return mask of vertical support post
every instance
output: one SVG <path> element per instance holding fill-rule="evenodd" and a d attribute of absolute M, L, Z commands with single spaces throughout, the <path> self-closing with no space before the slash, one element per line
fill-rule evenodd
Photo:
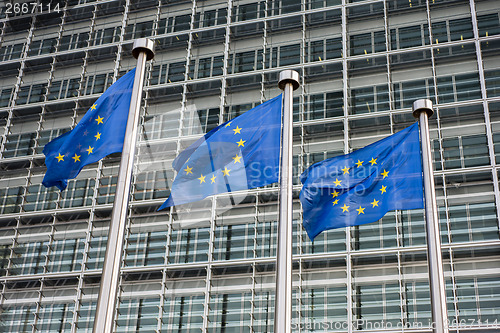
<path fill-rule="evenodd" d="M 448 333 L 448 320 L 446 302 L 446 295 L 442 259 L 440 234 L 433 172 L 428 119 L 433 113 L 433 105 L 431 100 L 425 99 L 420 99 L 413 102 L 413 116 L 419 120 L 422 156 L 424 185 L 425 205 L 427 248 L 428 265 L 433 327 L 433 333 Z"/>
<path fill-rule="evenodd" d="M 109 228 L 108 238 L 100 287 L 94 323 L 93 332 L 113 333 L 114 316 L 116 309 L 116 303 L 125 231 L 130 193 L 131 181 L 134 160 L 140 108 L 142 97 L 146 60 L 151 60 L 154 56 L 154 44 L 152 40 L 141 38 L 134 42 L 132 53 L 137 60 L 137 64 L 134 82 L 121 159 L 111 220 Z"/>
<path fill-rule="evenodd" d="M 293 129 L 292 123 L 293 119 L 293 91 L 299 87 L 299 76 L 298 72 L 291 70 L 281 71 L 278 85 L 283 91 L 283 104 L 282 145 L 280 175 L 280 192 L 279 211 L 278 234 L 277 262 L 276 269 L 276 289 L 275 306 L 274 329 L 275 333 L 291 333 L 292 309 L 292 223 L 293 218 L 292 205 L 292 163 Z"/>

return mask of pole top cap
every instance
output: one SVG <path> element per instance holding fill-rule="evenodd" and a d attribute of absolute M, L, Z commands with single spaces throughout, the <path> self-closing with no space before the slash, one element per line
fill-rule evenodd
<path fill-rule="evenodd" d="M 139 57 L 140 52 L 145 52 L 146 54 L 146 59 L 149 60 L 153 59 L 154 55 L 155 55 L 154 50 L 154 44 L 153 40 L 146 38 L 142 38 L 135 40 L 133 45 L 132 54 L 136 59 Z"/>
<path fill-rule="evenodd" d="M 287 83 L 291 83 L 293 87 L 293 90 L 297 90 L 300 85 L 299 80 L 299 74 L 297 71 L 291 70 L 285 70 L 280 72 L 278 87 L 282 90 L 284 90 Z"/>
<path fill-rule="evenodd" d="M 412 111 L 413 109 L 413 116 L 418 119 L 421 112 L 426 112 L 429 118 L 430 117 L 434 114 L 433 108 L 433 104 L 431 100 L 427 99 L 420 99 L 415 101 L 414 100 Z"/>

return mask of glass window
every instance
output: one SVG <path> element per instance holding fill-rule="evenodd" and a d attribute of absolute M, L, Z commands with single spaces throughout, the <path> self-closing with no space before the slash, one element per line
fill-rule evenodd
<path fill-rule="evenodd" d="M 443 138 L 442 143 L 444 163 L 445 169 L 450 169 L 471 167 L 489 164 L 489 157 L 488 152 L 487 139 L 485 134 L 475 134 L 477 135 L 462 136 Z"/>
<path fill-rule="evenodd" d="M 30 45 L 30 50 L 29 48 L 28 56 L 35 56 L 39 54 L 41 45 L 42 44 L 42 40 L 35 40 L 37 41 L 32 41 Z"/>
<path fill-rule="evenodd" d="M 11 246 L 9 245 L 0 245 L 0 276 L 5 276 L 6 274 L 10 256 L 11 250 Z"/>
<path fill-rule="evenodd" d="M 358 55 L 371 53 L 372 49 L 371 37 L 371 33 L 366 33 L 364 34 L 354 35 L 350 36 L 350 55 Z"/>
<path fill-rule="evenodd" d="M 177 331 L 181 328 L 184 333 L 193 333 L 198 332 L 203 328 L 204 305 L 204 295 L 186 295 L 184 296 L 166 297 L 164 303 L 162 321 L 162 331 L 173 332 Z"/>
<path fill-rule="evenodd" d="M 147 21 L 149 22 L 144 22 L 136 23 L 135 28 L 134 39 L 140 38 L 147 37 L 151 36 L 153 23 L 152 21 Z"/>
<path fill-rule="evenodd" d="M 387 85 L 380 85 L 376 86 L 361 88 L 351 89 L 351 112 L 354 114 L 359 114 L 389 110 L 389 98 L 388 89 Z"/>
<path fill-rule="evenodd" d="M 185 66 L 185 62 L 179 62 L 175 63 L 171 63 L 169 66 L 168 73 L 168 82 L 172 82 L 183 81 L 184 79 Z"/>
<path fill-rule="evenodd" d="M 495 14 L 479 15 L 477 16 L 479 35 L 481 37 L 490 36 L 500 34 L 500 26 L 499 17 L 498 13 L 493 13 Z"/>
<path fill-rule="evenodd" d="M 0 214 L 7 214 L 16 213 L 20 211 L 24 191 L 24 187 L 12 187 L 8 188 L 0 188 Z"/>
<path fill-rule="evenodd" d="M 157 320 L 159 309 L 160 299 L 158 296 L 153 298 L 144 298 L 124 299 L 120 299 L 118 310 L 116 330 L 115 333 L 136 332 L 155 332 L 158 325 L 158 320 Z"/>
<path fill-rule="evenodd" d="M 430 302 L 429 285 L 427 282 L 421 281 L 409 281 L 407 280 L 403 282 L 403 290 L 404 294 L 403 298 L 404 302 L 403 305 L 407 311 L 405 324 L 412 328 L 415 325 L 422 325 L 418 328 L 427 327 L 432 322 Z M 407 267 L 411 268 L 410 263 L 404 263 Z M 453 320 L 451 316 L 449 320 Z"/>
<path fill-rule="evenodd" d="M 415 100 L 420 99 L 427 99 L 432 98 L 434 94 L 433 81 L 430 79 L 421 79 L 415 80 L 402 82 L 393 84 L 393 92 L 394 90 L 396 108 L 411 108 Z"/>
<path fill-rule="evenodd" d="M 203 58 L 205 59 L 200 59 L 198 62 L 198 78 L 200 78 L 209 77 L 211 72 L 212 58 Z"/>
<path fill-rule="evenodd" d="M 449 41 L 448 40 L 448 36 L 446 24 L 446 21 L 442 22 L 440 22 L 432 23 L 432 33 L 434 41 L 432 41 L 436 44 L 437 44 Z"/>
<path fill-rule="evenodd" d="M 467 18 L 459 19 L 449 21 L 450 35 L 450 40 L 452 41 L 468 39 L 469 38 L 473 38 L 473 31 L 472 22 L 470 17 Z"/>
<path fill-rule="evenodd" d="M 186 30 L 188 30 L 190 27 L 191 15 L 189 14 L 185 15 L 177 16 L 175 17 L 174 30 L 176 32 Z"/>
<path fill-rule="evenodd" d="M 358 250 L 375 249 L 379 248 L 396 247 L 397 243 L 396 220 L 394 212 L 389 212 L 381 219 L 376 223 L 370 223 L 358 226 L 353 229 L 353 245 L 354 249 Z"/>
<path fill-rule="evenodd" d="M 31 155 L 33 152 L 31 148 L 34 148 L 36 133 L 22 133 L 20 134 L 13 134 L 7 135 L 3 155 L 4 158 Z"/>
<path fill-rule="evenodd" d="M 49 257 L 49 261 L 47 269 L 48 272 L 63 272 L 80 271 L 82 267 L 83 254 L 85 245 L 85 238 L 66 238 L 64 239 L 57 239 L 52 242 Z"/>
<path fill-rule="evenodd" d="M 487 92 L 488 97 L 493 97 L 500 96 L 500 69 L 498 70 L 494 69 L 492 70 L 485 70 L 485 81 Z"/>
<path fill-rule="evenodd" d="M 25 198 L 24 211 L 36 211 L 41 210 L 56 209 L 56 202 L 58 195 L 56 191 L 58 190 L 53 187 L 48 189 L 40 183 L 35 183 L 28 186 Z"/>
<path fill-rule="evenodd" d="M 243 330 L 249 332 L 250 328 L 251 302 L 251 293 L 247 292 L 246 293 L 214 295 L 211 295 L 210 302 L 210 307 L 209 324 L 210 330 L 217 332 L 222 331 L 224 327 L 226 331 L 240 331 L 242 327 L 247 329 Z"/>
<path fill-rule="evenodd" d="M 305 328 L 304 332 L 319 332 L 323 329 L 330 331 L 338 331 L 346 327 L 347 315 L 347 300 L 345 288 L 326 287 L 310 288 L 303 288 L 301 299 L 301 313 L 302 323 Z M 295 317 L 294 322 L 298 321 Z M 309 275 L 314 276 L 311 272 Z M 314 283 L 317 281 L 309 281 Z M 338 326 L 334 327 L 336 323 Z"/>
<path fill-rule="evenodd" d="M 224 57 L 222 56 L 217 56 L 213 58 L 213 63 L 212 76 L 216 76 L 224 74 L 223 73 Z M 259 57 L 258 56 L 258 61 L 257 66 L 259 70 L 262 66 L 262 57 L 261 50 L 258 50 L 260 58 Z M 259 60 L 259 59 L 260 59 L 260 63 Z"/>
<path fill-rule="evenodd" d="M 116 191 L 117 175 L 103 175 L 99 182 L 98 195 L 97 200 L 98 204 L 106 204 L 114 202 L 114 196 Z"/>
<path fill-rule="evenodd" d="M 17 243 L 12 249 L 11 266 L 9 269 L 9 275 L 30 275 L 43 273 L 45 264 L 45 259 L 48 249 L 48 241 L 32 241 L 29 243 Z"/>
<path fill-rule="evenodd" d="M 49 304 L 44 303 L 40 306 L 39 311 L 37 315 L 37 319 L 36 328 L 43 332 L 65 332 L 71 330 L 71 325 L 73 318 L 74 306 L 75 308 L 74 302 L 65 303 Z"/>
<path fill-rule="evenodd" d="M 169 263 L 185 263 L 207 261 L 208 259 L 209 233 L 209 228 L 197 228 L 195 229 L 178 229 L 172 230 L 171 241 L 168 258 Z"/>
<path fill-rule="evenodd" d="M 86 301 L 82 301 L 82 302 L 78 311 L 77 322 L 77 333 L 86 333 L 92 331 L 95 317 L 95 313 L 97 305 L 97 301 L 93 302 Z M 97 295 L 95 297 L 97 300 Z"/>
<path fill-rule="evenodd" d="M 42 43 L 42 48 L 41 46 L 40 54 L 46 54 L 55 52 L 55 47 L 57 43 L 57 42 L 56 38 L 53 38 L 49 39 L 44 39 Z"/>
<path fill-rule="evenodd" d="M 468 203 L 461 205 L 451 205 L 448 207 L 448 211 L 450 223 L 451 241 L 455 243 L 470 242 L 492 240 L 498 240 L 498 227 L 495 206 L 493 202 L 486 202 L 484 203 Z M 458 185 L 467 186 L 467 184 L 460 183 L 456 183 L 456 178 L 450 176 L 447 180 L 451 186 Z"/>
<path fill-rule="evenodd" d="M 0 97 L 0 107 L 5 107 L 9 106 L 10 101 L 13 89 L 14 88 L 5 88 L 1 90 Z"/>
<path fill-rule="evenodd" d="M 373 329 L 373 323 L 385 322 L 387 326 L 390 322 L 394 328 L 400 323 L 401 310 L 399 292 L 399 283 L 384 283 L 382 284 L 376 284 L 358 285 L 354 287 L 355 292 L 354 299 L 354 323 L 358 322 L 361 324 L 354 327 L 358 330 L 369 330 Z"/>
<path fill-rule="evenodd" d="M 170 194 L 170 190 L 168 186 L 168 179 L 174 179 L 174 174 L 172 170 L 157 170 L 142 173 L 135 175 L 134 188 L 134 192 L 133 196 L 134 200 L 149 200 L 159 198 L 167 198 Z"/>
<path fill-rule="evenodd" d="M 280 62 L 279 66 L 284 66 L 301 63 L 300 62 L 300 44 L 296 44 L 292 45 L 282 46 L 280 48 Z"/>
<path fill-rule="evenodd" d="M 61 192 L 61 197 L 60 206 L 63 208 L 75 207 L 90 206 L 92 203 L 93 194 L 95 186 L 95 179 L 74 179 L 68 181 L 68 185 L 65 191 Z"/>
<path fill-rule="evenodd" d="M 5 332 L 27 332 L 31 330 L 34 324 L 35 318 L 36 308 L 35 304 L 29 304 L 24 305 L 12 305 L 2 306 L 2 310 L 3 310 L 0 314 L 0 320 L 3 324 L 8 330 Z"/>
<path fill-rule="evenodd" d="M 104 235 L 105 236 L 95 236 L 90 240 L 88 252 L 87 257 L 87 261 L 85 266 L 87 270 L 102 269 L 104 260 L 104 258 L 108 236 Z"/>
<path fill-rule="evenodd" d="M 160 265 L 164 264 L 165 260 L 167 237 L 167 230 L 148 232 L 137 233 L 133 233 L 128 236 L 124 262 L 125 266 L 137 266 Z"/>
<path fill-rule="evenodd" d="M 18 94 L 16 101 L 16 104 L 19 105 L 26 104 L 28 101 L 29 94 L 30 92 L 31 86 L 27 85 L 29 86 L 23 86 L 19 89 Z"/>
<path fill-rule="evenodd" d="M 237 17 L 237 21 L 243 21 L 247 20 L 256 19 L 258 16 L 258 8 L 259 4 L 256 2 L 257 3 L 243 4 L 242 4 L 237 7 L 237 11 L 238 15 Z"/>
<path fill-rule="evenodd" d="M 247 51 L 249 52 L 236 53 L 235 58 L 234 73 L 244 72 L 249 71 L 255 70 L 255 51 Z"/>
<path fill-rule="evenodd" d="M 418 25 L 405 27 L 401 27 L 397 29 L 391 29 L 391 48 L 394 49 L 422 46 L 428 43 L 428 30 L 427 25 Z"/>

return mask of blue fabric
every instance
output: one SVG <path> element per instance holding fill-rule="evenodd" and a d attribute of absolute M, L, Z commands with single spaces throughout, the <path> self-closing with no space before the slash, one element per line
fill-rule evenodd
<path fill-rule="evenodd" d="M 45 161 L 47 169 L 43 182 L 45 187 L 57 186 L 61 191 L 66 188 L 68 179 L 75 178 L 84 166 L 96 162 L 110 154 L 122 151 L 131 99 L 135 70 L 135 68 L 127 73 L 102 94 L 86 113 L 74 129 L 54 139 L 45 146 L 43 152 L 46 156 Z"/>
<path fill-rule="evenodd" d="M 418 123 L 415 124 L 395 134 L 349 154 L 328 159 L 310 166 L 300 177 L 303 187 L 300 193 L 300 199 L 303 210 L 303 225 L 311 240 L 325 230 L 370 223 L 378 220 L 384 216 L 388 211 L 404 209 L 416 209 L 424 207 L 422 169 L 419 138 Z"/>
<path fill-rule="evenodd" d="M 172 165 L 178 173 L 171 187 L 170 197 L 163 203 L 159 210 L 172 206 L 201 200 L 211 195 L 254 188 L 267 185 L 278 181 L 281 134 L 281 118 L 282 96 L 280 95 L 217 127 L 198 140 L 185 150 L 174 160 Z"/>

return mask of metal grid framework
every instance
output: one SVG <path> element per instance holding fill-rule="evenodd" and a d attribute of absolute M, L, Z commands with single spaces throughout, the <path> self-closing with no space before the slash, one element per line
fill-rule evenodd
<path fill-rule="evenodd" d="M 392 212 L 376 223 L 325 232 L 312 244 L 301 227 L 298 174 L 314 162 L 353 151 L 412 124 L 411 103 L 418 98 L 431 98 L 437 108 L 431 126 L 449 317 L 453 328 L 460 332 L 497 332 L 500 325 L 499 167 L 500 157 L 500 8 L 496 0 L 265 0 L 191 1 L 69 0 L 60 4 L 60 12 L 6 16 L 5 10 L 0 13 L 0 251 L 0 327 L 3 332 L 91 332 L 120 157 L 116 154 L 85 168 L 63 193 L 40 185 L 45 171 L 43 145 L 74 126 L 99 95 L 136 63 L 130 54 L 134 38 L 149 37 L 155 39 L 157 52 L 154 61 L 148 65 L 121 278 L 115 332 L 269 332 L 273 330 L 275 260 L 278 196 L 276 185 L 240 193 L 220 195 L 183 207 L 155 212 L 168 195 L 175 174 L 170 164 L 176 155 L 205 132 L 279 93 L 276 80 L 281 69 L 296 69 L 301 75 L 301 88 L 294 93 L 294 282 L 293 327 L 298 332 L 328 331 L 353 332 L 375 329 L 390 332 L 430 332 L 430 313 L 423 210 Z"/>

